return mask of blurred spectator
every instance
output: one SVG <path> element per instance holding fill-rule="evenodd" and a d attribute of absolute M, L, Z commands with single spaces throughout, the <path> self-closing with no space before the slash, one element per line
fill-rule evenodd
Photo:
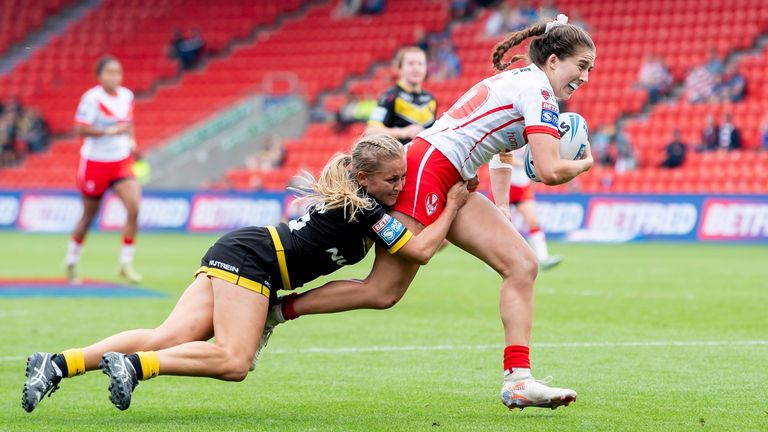
<path fill-rule="evenodd" d="M 40 117 L 38 112 L 35 108 L 25 108 L 17 123 L 17 139 L 24 143 L 28 152 L 33 153 L 43 152 L 47 148 L 49 135 L 47 123 Z"/>
<path fill-rule="evenodd" d="M 454 49 L 453 44 L 449 36 L 445 35 L 440 35 L 432 39 L 429 44 L 430 50 L 428 53 L 428 72 L 431 80 L 440 81 L 454 78 L 460 76 L 461 68 L 460 60 Z"/>
<path fill-rule="evenodd" d="M 340 0 L 333 14 L 336 18 L 343 18 L 361 14 L 378 14 L 383 12 L 386 4 L 385 0 Z"/>
<path fill-rule="evenodd" d="M 474 15 L 476 7 L 476 4 L 474 0 L 452 0 L 451 5 L 451 15 L 452 19 L 465 20 L 471 19 Z"/>
<path fill-rule="evenodd" d="M 614 135 L 614 141 L 616 146 L 617 156 L 616 155 L 615 170 L 620 173 L 627 171 L 634 170 L 637 164 L 634 149 L 626 136 L 621 129 L 617 129 Z"/>
<path fill-rule="evenodd" d="M 416 46 L 426 53 L 429 52 L 429 36 L 423 26 L 420 25 L 415 28 L 414 33 L 414 39 L 417 41 L 415 45 Z"/>
<path fill-rule="evenodd" d="M 172 56 L 177 59 L 182 70 L 189 70 L 196 67 L 202 57 L 205 46 L 205 42 L 201 34 L 199 28 L 192 28 L 192 35 L 187 39 L 179 28 L 175 29 L 171 43 Z"/>
<path fill-rule="evenodd" d="M 705 125 L 702 130 L 700 147 L 698 147 L 698 151 L 706 151 L 715 150 L 718 145 L 718 129 L 714 121 L 713 115 L 709 114 L 705 120 Z"/>
<path fill-rule="evenodd" d="M 648 99 L 650 104 L 654 104 L 661 98 L 667 95 L 671 87 L 673 80 L 672 76 L 662 56 L 653 54 L 649 54 L 640 69 L 638 76 L 638 84 L 648 92 Z"/>
<path fill-rule="evenodd" d="M 535 8 L 530 7 L 529 2 L 527 5 L 514 8 L 506 2 L 502 2 L 489 17 L 486 22 L 485 31 L 487 36 L 492 37 L 498 36 L 510 32 L 521 30 L 534 22 L 537 17 Z"/>
<path fill-rule="evenodd" d="M 609 165 L 613 163 L 613 159 L 610 153 L 610 147 L 613 134 L 615 131 L 613 125 L 600 125 L 590 138 L 590 143 L 594 160 L 601 165 Z"/>
<path fill-rule="evenodd" d="M 675 129 L 673 132 L 673 139 L 666 147 L 666 158 L 660 165 L 661 168 L 676 168 L 680 166 L 684 163 L 687 148 L 681 137 L 681 133 L 679 129 Z"/>
<path fill-rule="evenodd" d="M 339 0 L 336 8 L 332 14 L 337 18 L 342 18 L 357 15 L 360 11 L 362 7 L 363 0 Z"/>
<path fill-rule="evenodd" d="M 555 19 L 559 12 L 554 0 L 541 0 L 539 6 L 538 12 L 538 16 L 544 19 L 551 20 Z M 578 12 L 574 9 L 568 13 L 570 23 L 574 24 L 574 14 Z"/>
<path fill-rule="evenodd" d="M 725 113 L 723 123 L 720 125 L 718 133 L 718 147 L 722 149 L 733 150 L 741 148 L 741 134 L 738 128 L 733 124 L 731 113 Z"/>
<path fill-rule="evenodd" d="M 348 126 L 354 123 L 363 123 L 367 122 L 377 105 L 376 100 L 367 95 L 363 99 L 359 99 L 356 94 L 348 94 L 346 103 L 339 111 L 336 116 L 336 131 L 340 133 L 344 131 Z"/>
<path fill-rule="evenodd" d="M 706 65 L 701 65 L 693 69 L 685 79 L 684 87 L 687 100 L 692 103 L 701 103 L 711 101 L 715 95 L 715 88 L 718 84 L 720 77 L 712 73 Z"/>
<path fill-rule="evenodd" d="M 0 115 L 0 166 L 8 166 L 13 165 L 17 162 L 19 158 L 15 144 L 16 134 L 16 114 L 15 110 L 6 108 Z"/>
<path fill-rule="evenodd" d="M 766 117 L 761 127 L 761 133 L 760 144 L 761 142 L 760 148 L 764 150 L 768 151 L 768 117 Z"/>
<path fill-rule="evenodd" d="M 285 151 L 284 146 L 280 137 L 276 135 L 270 135 L 265 142 L 264 148 L 246 157 L 245 163 L 247 168 L 252 171 L 266 171 L 275 169 L 280 167 L 283 165 L 285 157 Z"/>
<path fill-rule="evenodd" d="M 738 67 L 736 63 L 731 63 L 727 67 L 719 85 L 717 86 L 716 91 L 717 97 L 723 102 L 739 102 L 744 99 L 746 92 L 746 78 L 738 71 Z"/>
<path fill-rule="evenodd" d="M 712 47 L 709 51 L 709 59 L 705 65 L 709 72 L 713 74 L 714 76 L 719 77 L 724 74 L 724 65 L 722 61 L 718 57 L 716 48 Z"/>

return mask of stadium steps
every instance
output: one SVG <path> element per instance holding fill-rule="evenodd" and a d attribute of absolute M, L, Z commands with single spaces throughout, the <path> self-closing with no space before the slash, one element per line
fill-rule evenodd
<path fill-rule="evenodd" d="M 57 11 L 48 15 L 41 27 L 34 29 L 26 34 L 24 39 L 17 41 L 4 52 L 0 48 L 0 76 L 11 73 L 16 65 L 24 61 L 40 49 L 44 49 L 51 39 L 65 31 L 72 24 L 78 20 L 89 11 L 98 6 L 100 0 L 79 0 L 75 1 L 63 0 L 51 0 L 64 4 Z M 26 4 L 24 8 L 30 8 Z"/>
<path fill-rule="evenodd" d="M 0 74 L 5 73 L 4 67 L 5 59 L 12 57 L 14 53 L 25 51 L 25 47 L 29 46 L 36 33 L 42 31 L 54 21 L 56 17 L 66 15 L 69 9 L 74 9 L 78 7 L 76 0 L 38 0 L 32 3 L 21 0 L 0 0 Z"/>

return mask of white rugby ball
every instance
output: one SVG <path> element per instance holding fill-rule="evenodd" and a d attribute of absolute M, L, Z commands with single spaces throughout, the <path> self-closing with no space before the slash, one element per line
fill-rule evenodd
<path fill-rule="evenodd" d="M 571 112 L 559 113 L 558 128 L 560 137 L 559 150 L 561 159 L 577 160 L 581 158 L 587 146 L 588 138 L 588 129 L 586 121 L 581 115 Z M 530 144 L 526 148 L 524 159 L 524 165 L 527 176 L 532 180 L 538 182 L 542 182 L 535 172 L 535 164 L 532 158 Z"/>

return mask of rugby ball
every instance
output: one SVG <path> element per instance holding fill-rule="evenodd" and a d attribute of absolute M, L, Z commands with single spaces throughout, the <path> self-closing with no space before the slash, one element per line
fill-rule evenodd
<path fill-rule="evenodd" d="M 585 119 L 577 113 L 569 112 L 559 113 L 558 128 L 560 137 L 559 150 L 561 159 L 577 160 L 581 158 L 587 146 L 588 138 L 588 128 Z M 526 148 L 523 164 L 527 175 L 530 179 L 537 182 L 542 182 L 535 172 L 535 164 L 532 158 L 530 144 Z"/>

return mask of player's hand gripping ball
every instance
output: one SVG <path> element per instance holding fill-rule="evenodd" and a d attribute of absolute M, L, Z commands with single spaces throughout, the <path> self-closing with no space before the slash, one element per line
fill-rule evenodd
<path fill-rule="evenodd" d="M 587 124 L 584 118 L 578 114 L 570 112 L 566 112 L 559 115 L 558 127 L 560 138 L 559 150 L 561 159 L 576 160 L 581 158 L 587 147 L 588 139 L 588 129 Z M 535 164 L 532 157 L 530 145 L 528 145 L 525 152 L 523 166 L 528 177 L 532 180 L 538 182 L 542 182 L 535 170 Z"/>

